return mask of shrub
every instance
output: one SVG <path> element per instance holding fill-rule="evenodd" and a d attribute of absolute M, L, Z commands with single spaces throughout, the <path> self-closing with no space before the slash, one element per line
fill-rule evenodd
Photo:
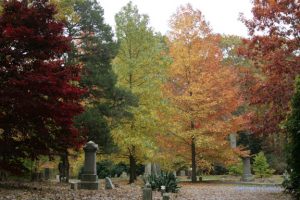
<path fill-rule="evenodd" d="M 97 172 L 98 178 L 112 177 L 111 176 L 111 171 L 113 163 L 112 162 L 107 160 L 102 160 L 104 161 L 97 162 L 96 165 Z"/>
<path fill-rule="evenodd" d="M 108 160 L 103 160 L 96 163 L 96 167 L 98 178 L 102 178 L 102 179 L 106 177 L 114 177 L 117 175 L 118 177 L 124 172 L 128 173 L 129 169 L 129 167 L 128 165 L 121 162 L 117 164 L 114 164 L 112 161 Z M 140 164 L 137 164 L 136 169 L 137 175 L 140 175 L 144 173 L 144 166 Z M 81 175 L 83 171 L 83 167 L 81 167 L 78 177 L 80 178 Z"/>
<path fill-rule="evenodd" d="M 217 164 L 213 166 L 213 169 L 211 173 L 213 175 L 223 175 L 228 173 L 228 169 L 222 165 L 218 164 Z"/>
<path fill-rule="evenodd" d="M 108 160 L 103 160 L 101 161 L 96 163 L 96 167 L 98 178 L 113 177 L 116 175 L 119 177 L 122 173 L 123 171 L 128 172 L 128 167 L 126 164 L 122 163 L 115 164 L 112 162 Z M 81 167 L 79 174 L 79 179 L 83 171 L 83 167 Z"/>
<path fill-rule="evenodd" d="M 238 176 L 242 175 L 243 171 L 243 166 L 242 162 L 239 162 L 239 163 L 232 165 L 228 167 L 228 174 L 231 175 Z"/>
<path fill-rule="evenodd" d="M 150 175 L 143 181 L 147 182 L 148 181 L 150 183 L 152 190 L 156 190 L 160 191 L 161 190 L 161 186 L 165 186 L 166 188 L 166 192 L 170 192 L 174 193 L 178 192 L 180 187 L 177 184 L 177 180 L 174 174 L 170 172 L 171 173 L 160 173 L 162 174 L 158 176 L 154 175 Z"/>
<path fill-rule="evenodd" d="M 270 169 L 269 165 L 265 156 L 263 152 L 260 152 L 254 157 L 253 170 L 255 174 L 255 175 L 261 178 L 267 177 L 271 176 L 274 172 L 274 170 Z"/>
<path fill-rule="evenodd" d="M 121 177 L 119 176 L 123 173 L 121 172 L 128 172 L 129 170 L 129 166 L 121 162 L 122 163 L 119 163 L 113 166 L 111 171 L 111 175 L 113 178 L 116 174 L 118 178 L 119 177 Z"/>

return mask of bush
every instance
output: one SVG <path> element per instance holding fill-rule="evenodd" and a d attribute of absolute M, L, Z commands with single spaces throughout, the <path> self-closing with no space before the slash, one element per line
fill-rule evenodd
<path fill-rule="evenodd" d="M 271 176 L 274 172 L 274 170 L 270 169 L 269 165 L 265 156 L 263 152 L 260 152 L 254 157 L 253 170 L 255 174 L 255 175 L 261 178 L 267 177 Z"/>
<path fill-rule="evenodd" d="M 231 175 L 238 176 L 242 175 L 243 171 L 243 166 L 242 162 L 240 162 L 234 165 L 229 166 L 228 169 L 228 174 Z"/>
<path fill-rule="evenodd" d="M 100 178 L 102 179 L 106 177 L 113 177 L 116 175 L 119 177 L 122 173 L 123 171 L 128 172 L 129 167 L 126 164 L 122 163 L 115 164 L 112 162 L 108 160 L 104 160 L 96 163 L 96 167 L 98 178 Z M 83 166 L 80 170 L 79 175 L 79 179 L 83 171 Z"/>
<path fill-rule="evenodd" d="M 160 176 L 150 175 L 143 181 L 145 182 L 149 182 L 149 183 L 151 186 L 152 190 L 156 190 L 160 191 L 161 190 L 161 186 L 165 186 L 166 188 L 166 192 L 170 192 L 174 193 L 178 192 L 180 187 L 177 184 L 177 180 L 174 174 L 172 173 L 161 173 L 161 175 Z"/>
<path fill-rule="evenodd" d="M 97 162 L 96 165 L 97 172 L 98 178 L 102 178 L 102 179 L 106 177 L 111 177 L 111 171 L 113 163 L 112 162 L 107 160 L 102 160 L 104 161 Z"/>
<path fill-rule="evenodd" d="M 213 171 L 212 169 L 211 175 L 223 175 L 228 173 L 228 169 L 227 169 L 222 165 L 217 164 L 213 166 Z"/>
<path fill-rule="evenodd" d="M 128 172 L 129 170 L 129 169 L 128 165 L 125 164 L 121 162 L 122 163 L 119 163 L 115 165 L 113 165 L 111 172 L 111 176 L 113 177 L 117 175 L 117 177 L 121 177 L 119 176 L 123 173 L 121 172 Z"/>
<path fill-rule="evenodd" d="M 121 162 L 117 164 L 114 164 L 112 161 L 108 160 L 103 160 L 101 161 L 96 163 L 96 166 L 98 178 L 100 178 L 102 179 L 106 177 L 114 177 L 117 175 L 118 177 L 124 172 L 128 173 L 129 171 L 129 166 Z M 136 169 L 137 176 L 143 174 L 144 172 L 144 165 L 140 164 L 137 164 Z M 83 171 L 83 167 L 81 167 L 78 177 L 80 178 L 81 175 Z"/>

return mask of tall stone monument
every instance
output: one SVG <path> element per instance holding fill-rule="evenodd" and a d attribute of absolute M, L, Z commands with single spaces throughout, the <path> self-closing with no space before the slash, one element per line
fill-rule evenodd
<path fill-rule="evenodd" d="M 237 141 L 236 136 L 237 138 L 236 133 L 232 133 L 229 135 L 230 143 L 231 148 L 235 149 L 237 146 Z"/>
<path fill-rule="evenodd" d="M 144 175 L 149 176 L 147 175 L 152 175 L 159 176 L 161 173 L 160 165 L 156 163 L 147 163 L 145 166 L 145 170 Z"/>
<path fill-rule="evenodd" d="M 241 179 L 241 181 L 250 182 L 248 181 L 253 181 L 253 176 L 251 172 L 251 169 L 250 156 L 243 156 L 242 158 L 241 156 L 243 163 L 243 173 Z M 236 133 L 232 133 L 229 135 L 230 145 L 232 149 L 235 149 L 237 146 L 237 135 Z"/>
<path fill-rule="evenodd" d="M 99 189 L 99 183 L 96 168 L 96 152 L 98 149 L 98 145 L 93 142 L 94 141 L 90 141 L 84 146 L 85 156 L 84 167 L 83 172 L 81 176 L 81 181 L 79 184 L 79 188 L 82 189 L 88 189 L 95 190 Z"/>
<path fill-rule="evenodd" d="M 151 163 L 147 163 L 145 166 L 144 175 L 147 176 L 151 175 Z"/>
<path fill-rule="evenodd" d="M 253 181 L 254 177 L 253 179 L 253 176 L 251 172 L 251 169 L 250 156 L 246 156 L 242 158 L 243 164 L 243 172 L 241 180 L 246 182 Z"/>

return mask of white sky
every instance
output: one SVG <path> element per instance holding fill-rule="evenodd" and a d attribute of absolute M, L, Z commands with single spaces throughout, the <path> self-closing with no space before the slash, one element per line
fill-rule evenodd
<path fill-rule="evenodd" d="M 247 19 L 251 17 L 251 0 L 132 0 L 133 4 L 138 6 L 139 13 L 149 15 L 150 19 L 150 25 L 157 31 L 161 32 L 162 34 L 166 34 L 168 30 L 168 22 L 171 15 L 175 13 L 177 8 L 181 5 L 184 5 L 190 2 L 194 9 L 198 9 L 204 14 L 205 18 L 209 23 L 214 32 L 224 34 L 229 34 L 242 36 L 247 38 L 247 30 L 243 23 L 238 20 L 239 16 L 239 13 L 244 13 Z M 127 4 L 130 0 L 97 0 L 104 9 L 104 16 L 106 23 L 110 24 L 114 28 L 115 26 L 114 17 L 116 13 L 120 11 L 121 8 Z"/>

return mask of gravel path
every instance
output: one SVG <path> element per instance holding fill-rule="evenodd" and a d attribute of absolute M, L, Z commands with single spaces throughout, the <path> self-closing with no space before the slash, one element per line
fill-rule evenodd
<path fill-rule="evenodd" d="M 57 183 L 27 183 L 27 184 L 8 186 L 10 187 L 0 187 L 0 200 L 142 200 L 142 191 L 140 185 L 133 185 L 123 184 L 113 190 L 106 190 L 102 188 L 96 191 L 80 190 L 75 191 L 70 189 L 69 185 L 64 185 Z M 247 200 L 290 200 L 290 198 L 282 193 L 282 188 L 275 186 L 256 186 L 220 184 L 205 184 L 183 184 L 179 193 L 170 195 L 172 200 Z M 161 197 L 159 192 L 153 192 L 154 200 L 160 200 Z M 102 187 L 105 184 L 101 184 Z"/>
<path fill-rule="evenodd" d="M 241 186 L 237 185 L 219 184 L 201 184 L 197 185 L 186 185 L 181 188 L 181 190 L 176 199 L 189 200 L 291 200 L 288 196 L 282 193 L 283 189 L 277 186 Z"/>

